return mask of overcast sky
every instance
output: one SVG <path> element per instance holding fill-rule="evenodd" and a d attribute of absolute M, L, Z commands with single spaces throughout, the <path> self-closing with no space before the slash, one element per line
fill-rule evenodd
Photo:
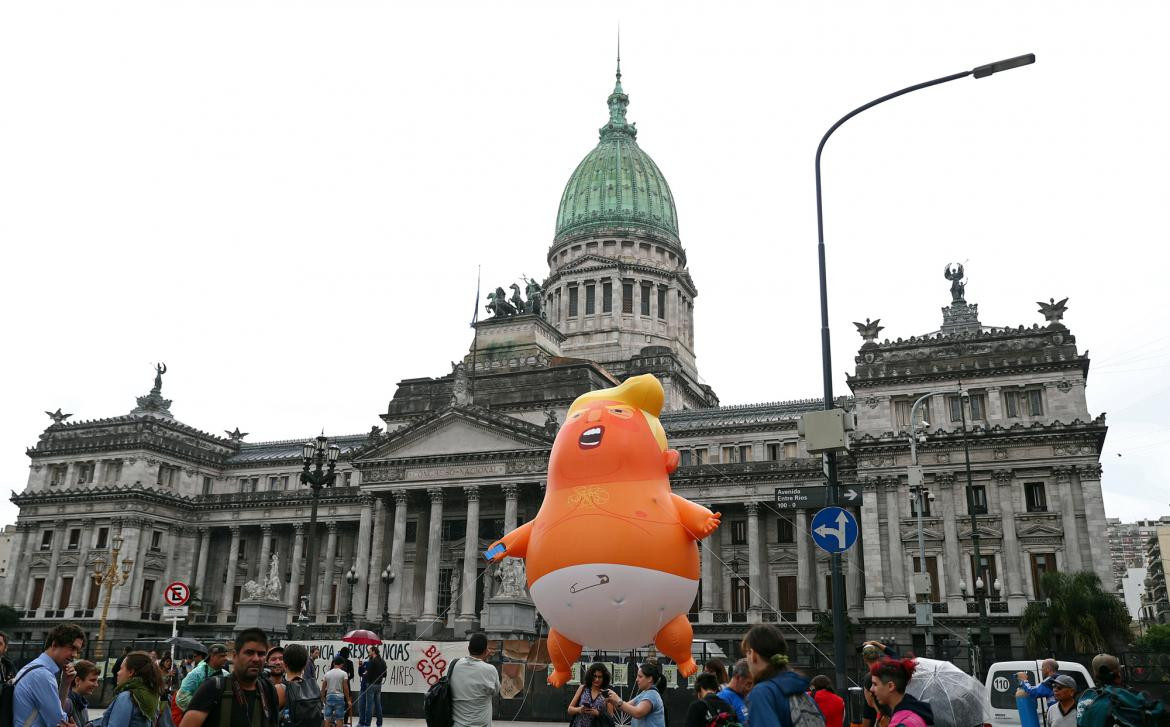
<path fill-rule="evenodd" d="M 1043 323 L 1034 301 L 1070 297 L 1066 323 L 1093 361 L 1088 390 L 1090 411 L 1109 414 L 1103 483 L 1107 515 L 1131 519 L 1170 513 L 1170 398 L 1165 280 L 1170 259 L 1170 5 L 1160 2 L 1016 2 L 560 3 L 150 2 L 9 2 L 0 7 L 0 235 L 5 254 L 0 490 L 24 488 L 31 446 L 59 406 L 79 420 L 126 414 L 151 386 L 155 360 L 168 363 L 164 391 L 178 420 L 215 434 L 238 427 L 254 441 L 368 431 L 404 377 L 442 376 L 468 349 L 477 264 L 487 287 L 544 275 L 562 185 L 596 141 L 613 81 L 615 32 L 621 22 L 624 83 L 641 143 L 671 183 L 698 296 L 695 325 L 700 371 L 726 404 L 820 395 L 813 154 L 827 126 L 852 108 L 903 86 L 1032 51 L 1038 64 L 981 80 L 966 79 L 914 94 L 863 114 L 838 131 L 824 153 L 824 189 L 835 371 L 840 392 L 860 341 L 850 321 L 879 317 L 892 339 L 937 330 L 949 294 L 943 264 L 962 260 L 970 276 L 966 294 L 988 326 Z M 18 511 L 5 501 L 0 522 L 12 522 Z"/>

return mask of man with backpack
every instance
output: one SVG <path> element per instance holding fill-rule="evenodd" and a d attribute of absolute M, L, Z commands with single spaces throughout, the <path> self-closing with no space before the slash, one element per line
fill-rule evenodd
<path fill-rule="evenodd" d="M 716 674 L 705 672 L 696 676 L 695 685 L 696 701 L 692 702 L 688 709 L 683 727 L 736 727 L 743 724 L 737 720 L 734 708 L 718 696 L 719 683 Z"/>
<path fill-rule="evenodd" d="M 1091 670 L 1098 687 L 1085 690 L 1076 705 L 1078 727 L 1112 727 L 1116 725 L 1140 725 L 1144 727 L 1170 727 L 1170 712 L 1164 704 L 1145 693 L 1123 687 L 1121 664 L 1116 657 L 1108 654 L 1098 654 L 1092 661 Z"/>
<path fill-rule="evenodd" d="M 285 705 L 285 690 L 283 686 L 273 686 L 269 680 L 260 678 L 268 649 L 267 636 L 262 629 L 249 628 L 242 631 L 235 641 L 236 651 L 230 676 L 214 676 L 204 681 L 196 691 L 179 727 L 203 727 L 210 717 L 212 723 L 207 727 L 277 727 L 280 712 Z"/>
<path fill-rule="evenodd" d="M 225 646 L 220 644 L 214 644 L 209 647 L 207 658 L 192 669 L 182 681 L 174 701 L 178 709 L 184 711 L 189 708 L 191 699 L 201 684 L 209 677 L 223 674 L 223 668 L 227 659 L 227 650 Z"/>
<path fill-rule="evenodd" d="M 500 683 L 498 670 L 486 661 L 489 655 L 488 641 L 484 633 L 475 633 L 470 636 L 468 644 L 469 656 L 453 662 L 449 678 L 453 723 L 455 727 L 490 727 L 492 719 L 492 700 L 499 691 Z"/>
<path fill-rule="evenodd" d="M 314 680 L 306 678 L 305 674 L 309 661 L 309 654 L 303 645 L 291 644 L 284 651 L 284 682 L 286 707 L 282 714 L 281 727 L 321 727 L 323 720 L 323 709 L 320 688 Z"/>
<path fill-rule="evenodd" d="M 741 724 L 748 724 L 748 708 L 745 701 L 753 686 L 753 682 L 749 664 L 746 659 L 740 659 L 733 665 L 729 682 L 717 695 L 722 700 L 731 705 L 734 710 L 737 722 Z"/>
<path fill-rule="evenodd" d="M 52 629 L 46 639 L 46 649 L 41 655 L 23 667 L 14 679 L 11 695 L 11 724 L 17 727 L 56 727 L 67 722 L 66 709 L 69 705 L 68 695 L 75 673 L 70 663 L 79 656 L 85 642 L 84 632 L 76 624 L 62 624 Z"/>

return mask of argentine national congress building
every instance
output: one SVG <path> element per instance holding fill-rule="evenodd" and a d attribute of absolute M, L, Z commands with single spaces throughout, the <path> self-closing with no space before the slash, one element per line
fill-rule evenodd
<path fill-rule="evenodd" d="M 253 442 L 237 430 L 222 437 L 179 421 L 182 392 L 164 391 L 163 376 L 127 412 L 85 421 L 58 413 L 29 447 L 27 483 L 12 487 L 19 514 L 0 600 L 22 612 L 17 637 L 37 639 L 59 622 L 75 621 L 96 636 L 105 592 L 92 578 L 96 562 L 108 562 L 116 538 L 133 563 L 129 582 L 111 591 L 108 637 L 169 636 L 170 624 L 160 618 L 162 586 L 175 579 L 196 587 L 190 634 L 210 639 L 231 634 L 245 583 L 279 579 L 291 623 L 304 593 L 314 599 L 319 633 L 338 634 L 346 617 L 405 636 L 457 637 L 481 623 L 485 602 L 500 585 L 479 554 L 500 535 L 534 516 L 541 503 L 550 445 L 570 403 L 580 394 L 644 372 L 659 377 L 667 394 L 662 422 L 682 461 L 671 482 L 678 494 L 723 513 L 723 525 L 702 550 L 701 588 L 690 614 L 698 638 L 717 640 L 728 651 L 750 622 L 777 622 L 797 644 L 817 639 L 817 625 L 830 603 L 827 557 L 808 537 L 810 511 L 777 507 L 775 488 L 821 484 L 821 461 L 805 452 L 796 427 L 801 413 L 821 406 L 819 398 L 725 406 L 699 375 L 693 315 L 699 292 L 688 265 L 671 190 L 659 167 L 639 146 L 619 73 L 598 142 L 569 177 L 559 204 L 544 283 L 497 289 L 466 353 L 449 370 L 401 381 L 390 402 L 374 402 L 384 426 L 332 439 L 341 449 L 336 486 L 322 491 L 317 529 L 309 532 L 310 489 L 300 483 L 302 440 Z M 864 324 L 844 405 L 858 415 L 851 451 L 841 464 L 842 480 L 854 491 L 861 541 L 846 556 L 846 601 L 855 639 L 892 636 L 921 650 L 922 630 L 914 622 L 919 522 L 907 481 L 911 403 L 924 394 L 927 429 L 916 450 L 931 496 L 923 504 L 926 588 L 940 638 L 978 626 L 971 591 L 978 578 L 987 587 L 993 647 L 1005 654 L 1022 643 L 1017 622 L 1029 602 L 1044 599 L 1040 578 L 1047 570 L 1093 571 L 1112 589 L 1099 458 L 1107 426 L 1086 407 L 1088 360 L 1063 320 L 1065 305 L 1053 302 L 1010 321 L 983 324 L 963 285 L 961 270 L 949 266 L 939 288 L 940 328 L 896 341 L 880 340 L 877 322 Z M 304 583 L 309 539 L 318 543 L 317 584 Z M 965 417 L 973 474 L 968 485 L 961 442 Z M 973 558 L 973 531 L 979 534 L 982 559 Z"/>

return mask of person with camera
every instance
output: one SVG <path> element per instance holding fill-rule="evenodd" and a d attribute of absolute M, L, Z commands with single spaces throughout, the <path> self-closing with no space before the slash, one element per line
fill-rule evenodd
<path fill-rule="evenodd" d="M 590 665 L 581 684 L 569 705 L 568 712 L 572 718 L 571 727 L 606 727 L 614 724 L 613 715 L 613 705 L 607 702 L 606 694 L 609 690 L 610 676 L 607 668 L 601 662 Z"/>
<path fill-rule="evenodd" d="M 274 646 L 267 652 L 265 668 L 262 675 L 271 682 L 274 686 L 279 685 L 284 683 L 285 672 L 284 649 L 279 646 Z"/>
<path fill-rule="evenodd" d="M 614 691 L 605 690 L 607 699 L 615 709 L 632 718 L 632 727 L 665 727 L 664 703 L 655 685 L 661 676 L 661 671 L 657 663 L 646 662 L 638 668 L 635 684 L 638 692 L 630 702 L 623 701 Z"/>

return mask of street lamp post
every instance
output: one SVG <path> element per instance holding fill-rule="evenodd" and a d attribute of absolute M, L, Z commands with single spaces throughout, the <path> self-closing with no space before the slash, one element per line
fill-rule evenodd
<path fill-rule="evenodd" d="M 128 581 L 133 564 L 133 559 L 123 559 L 119 565 L 118 558 L 124 541 L 121 536 L 115 536 L 111 542 L 111 549 L 110 560 L 108 564 L 101 558 L 96 560 L 93 575 L 94 581 L 100 588 L 105 586 L 105 592 L 100 620 L 98 640 L 98 646 L 95 652 L 100 660 L 105 657 L 105 641 L 108 613 L 111 603 L 113 589 Z"/>
<path fill-rule="evenodd" d="M 395 579 L 395 575 L 391 570 L 391 566 L 387 565 L 381 574 L 380 578 L 384 588 L 383 599 L 383 607 L 381 617 L 381 635 L 383 639 L 387 638 L 387 632 L 389 624 L 389 619 L 388 604 L 389 596 L 388 589 Z"/>
<path fill-rule="evenodd" d="M 818 145 L 815 158 L 815 173 L 818 243 L 819 289 L 821 322 L 822 371 L 824 392 L 823 406 L 826 411 L 834 408 L 829 320 L 828 311 L 826 261 L 823 228 L 823 213 L 821 179 L 821 156 L 826 143 L 836 129 L 861 112 L 887 101 L 915 91 L 969 76 L 980 78 L 1035 62 L 1035 54 L 1027 54 L 911 86 L 876 99 L 857 108 L 844 116 L 829 128 Z M 846 662 L 844 581 L 840 554 L 831 554 L 832 603 L 834 636 L 834 659 L 838 693 L 846 693 Z M 824 469 L 828 491 L 828 506 L 839 506 L 839 487 L 835 452 L 828 451 L 823 454 Z"/>
<path fill-rule="evenodd" d="M 355 586 L 359 579 L 354 565 L 350 567 L 345 576 L 345 580 L 349 587 L 349 596 L 347 608 L 345 615 L 346 624 L 356 629 L 358 625 L 354 622 L 353 601 L 353 595 Z"/>
<path fill-rule="evenodd" d="M 980 637 L 977 643 L 972 637 L 971 628 L 967 629 L 971 657 L 972 675 L 978 679 L 985 666 L 984 647 L 991 644 L 990 633 L 985 612 L 985 608 L 987 593 L 987 587 L 981 575 L 975 575 L 972 594 L 976 601 L 981 614 L 980 619 Z M 1002 589 L 1002 583 L 997 577 L 992 585 L 997 595 Z M 960 589 L 965 599 L 968 593 L 968 589 L 965 580 L 960 580 Z"/>
<path fill-rule="evenodd" d="M 316 533 L 318 505 L 321 489 L 326 486 L 332 487 L 336 480 L 335 466 L 341 450 L 336 444 L 330 445 L 323 433 L 313 441 L 306 442 L 303 446 L 303 470 L 301 476 L 301 482 L 311 487 L 311 510 L 308 540 L 308 562 L 306 570 L 306 588 L 308 600 L 307 614 L 309 623 L 315 623 L 317 610 L 315 593 L 317 568 L 317 551 L 318 547 Z"/>
<path fill-rule="evenodd" d="M 985 647 L 992 643 L 987 609 L 986 596 L 982 575 L 982 556 L 980 546 L 981 540 L 978 527 L 967 433 L 966 407 L 971 395 L 963 389 L 960 380 L 959 385 L 960 398 L 959 405 L 966 480 L 967 501 L 972 531 L 972 540 L 974 591 L 979 622 L 979 639 L 980 643 L 978 665 L 973 664 L 973 675 L 977 677 L 983 672 L 985 664 Z M 995 584 L 997 592 L 1001 586 L 997 578 Z"/>

